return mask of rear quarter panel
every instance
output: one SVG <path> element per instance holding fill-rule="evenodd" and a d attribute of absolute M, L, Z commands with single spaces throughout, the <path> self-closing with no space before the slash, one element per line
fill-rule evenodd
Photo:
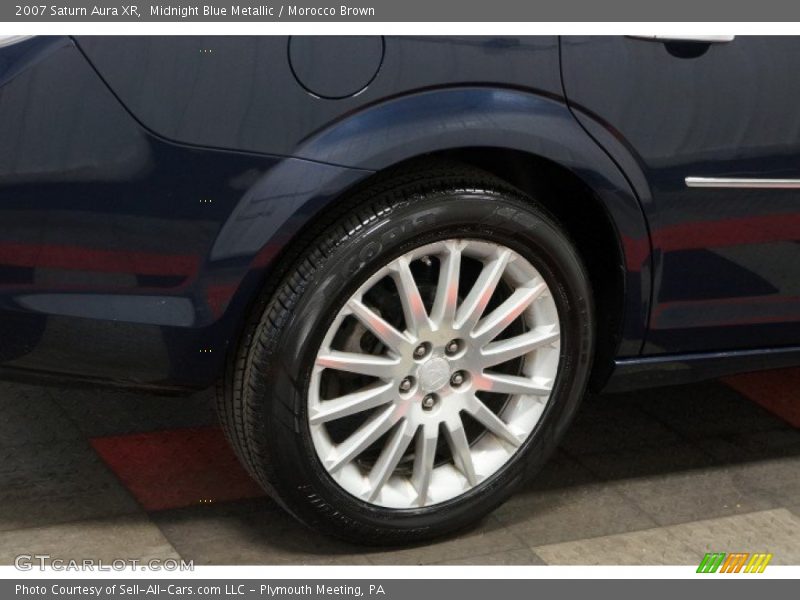
<path fill-rule="evenodd" d="M 483 146 L 509 147 L 557 161 L 583 178 L 602 198 L 617 227 L 626 256 L 628 295 L 621 354 L 637 354 L 642 341 L 649 290 L 647 231 L 635 196 L 620 171 L 574 121 L 561 99 L 556 38 L 387 38 L 381 69 L 365 90 L 351 97 L 333 100 L 312 95 L 297 82 L 287 61 L 287 38 L 89 38 L 34 38 L 0 52 L 0 282 L 0 333 L 15 343 L 3 347 L 0 366 L 22 372 L 48 372 L 144 385 L 200 387 L 213 383 L 249 309 L 294 236 L 338 198 L 376 171 L 420 154 L 444 149 Z"/>

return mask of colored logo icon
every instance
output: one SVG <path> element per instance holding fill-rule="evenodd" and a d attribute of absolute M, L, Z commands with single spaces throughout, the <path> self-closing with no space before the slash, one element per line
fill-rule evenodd
<path fill-rule="evenodd" d="M 763 573 L 774 554 L 768 553 L 706 553 L 695 572 L 700 573 Z"/>

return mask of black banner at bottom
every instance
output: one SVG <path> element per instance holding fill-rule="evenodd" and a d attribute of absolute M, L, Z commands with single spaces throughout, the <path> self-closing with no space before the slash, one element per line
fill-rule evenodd
<path fill-rule="evenodd" d="M 646 597 L 650 600 L 670 600 L 724 594 L 727 600 L 742 598 L 752 599 L 758 585 L 758 594 L 790 593 L 797 584 L 791 580 L 707 575 L 692 579 L 670 580 L 615 580 L 611 579 L 591 580 L 524 579 L 477 580 L 471 579 L 445 580 L 428 579 L 294 580 L 157 580 L 67 579 L 63 580 L 47 579 L 5 580 L 0 583 L 0 597 L 21 599 L 80 600 L 89 598 L 112 599 L 134 598 L 143 599 L 191 598 L 197 600 L 206 600 L 226 598 L 243 600 L 290 599 L 324 600 L 365 598 L 392 600 L 440 598 L 457 598 L 461 600 L 531 598 L 551 593 L 569 597 L 594 597 L 639 598 Z"/>

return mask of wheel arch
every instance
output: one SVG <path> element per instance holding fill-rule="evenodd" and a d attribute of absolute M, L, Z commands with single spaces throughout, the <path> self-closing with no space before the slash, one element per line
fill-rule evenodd
<path fill-rule="evenodd" d="M 389 101 L 353 114 L 308 137 L 296 153 L 301 160 L 288 159 L 295 167 L 327 172 L 324 193 L 308 195 L 296 209 L 286 213 L 280 227 L 271 226 L 273 234 L 259 241 L 259 249 L 252 262 L 259 274 L 236 295 L 245 294 L 248 315 L 300 241 L 317 220 L 326 218 L 353 194 L 391 171 L 413 167 L 415 161 L 455 160 L 484 169 L 536 198 L 561 222 L 578 247 L 590 272 L 603 329 L 599 331 L 598 361 L 593 380 L 596 388 L 603 385 L 614 357 L 638 355 L 644 338 L 650 290 L 649 237 L 639 202 L 623 173 L 582 129 L 562 102 L 527 92 L 478 88 L 430 91 Z M 227 237 L 240 237 L 234 226 Z"/>

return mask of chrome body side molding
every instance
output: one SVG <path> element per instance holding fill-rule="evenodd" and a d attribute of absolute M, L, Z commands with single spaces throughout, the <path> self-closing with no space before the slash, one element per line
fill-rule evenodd
<path fill-rule="evenodd" d="M 685 183 L 687 187 L 694 188 L 741 188 L 764 189 L 800 189 L 800 179 L 772 179 L 750 178 L 734 178 L 694 177 L 685 177 Z"/>

